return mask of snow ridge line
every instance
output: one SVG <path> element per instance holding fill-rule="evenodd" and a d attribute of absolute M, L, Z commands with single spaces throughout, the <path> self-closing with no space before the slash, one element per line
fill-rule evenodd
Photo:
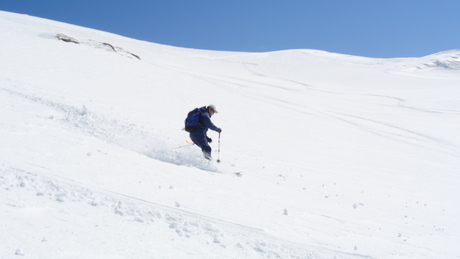
<path fill-rule="evenodd" d="M 141 224 L 147 227 L 159 223 L 163 229 L 168 229 L 180 238 L 192 238 L 209 245 L 215 245 L 220 249 L 237 249 L 243 258 L 255 254 L 261 258 L 290 258 L 294 259 L 313 258 L 320 259 L 327 258 L 348 259 L 365 258 L 370 259 L 372 257 L 335 251 L 329 249 L 312 247 L 281 240 L 267 235 L 260 230 L 240 225 L 177 209 L 152 203 L 144 200 L 135 198 L 105 190 L 97 191 L 72 183 L 68 183 L 51 178 L 34 174 L 23 170 L 11 168 L 2 163 L 0 167 L 0 193 L 13 190 L 29 196 L 34 196 L 38 199 L 47 199 L 59 203 L 74 203 L 84 206 L 91 206 L 97 208 L 104 214 L 111 213 L 123 217 L 121 222 L 129 222 Z"/>

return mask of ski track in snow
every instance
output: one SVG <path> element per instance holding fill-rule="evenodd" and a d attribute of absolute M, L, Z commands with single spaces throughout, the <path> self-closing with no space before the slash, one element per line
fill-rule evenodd
<path fill-rule="evenodd" d="M 367 118 L 341 113 L 334 113 L 337 115 L 330 115 L 340 120 L 356 126 L 361 129 L 390 139 L 407 143 L 425 148 L 439 149 L 441 152 L 460 158 L 460 148 L 447 140 L 442 139 L 423 134 L 414 130 L 406 129 L 397 126 Z M 441 150 L 439 146 L 445 147 Z M 377 127 L 372 126 L 377 124 Z"/>
<path fill-rule="evenodd" d="M 133 151 L 161 161 L 184 166 L 191 166 L 200 169 L 212 172 L 220 172 L 217 168 L 201 157 L 196 155 L 197 153 L 184 152 L 184 150 L 172 147 L 165 142 L 160 140 L 166 138 L 163 136 L 156 136 L 151 133 L 139 129 L 133 124 L 127 124 L 121 121 L 105 117 L 87 109 L 84 105 L 80 108 L 75 107 L 49 100 L 44 97 L 28 95 L 4 88 L 1 90 L 21 99 L 29 101 L 53 110 L 60 114 L 60 121 L 64 126 L 95 137 L 104 141 Z M 141 143 L 148 143 L 143 145 Z"/>
<path fill-rule="evenodd" d="M 380 136 L 422 147 L 439 149 L 438 144 L 445 147 L 441 152 L 460 158 L 460 147 L 447 140 L 427 135 L 412 129 L 408 129 L 388 123 L 369 118 L 361 117 L 354 115 L 330 111 L 321 111 L 304 106 L 306 105 L 296 105 L 280 98 L 268 95 L 266 96 L 259 96 L 260 99 L 293 109 L 308 114 L 329 117 L 348 123 L 357 127 L 362 130 L 368 131 Z M 311 85 L 306 84 L 292 80 L 269 77 L 266 75 L 250 71 L 260 76 L 275 81 L 285 82 L 286 83 L 268 85 L 254 81 L 253 82 L 233 77 L 204 73 L 200 75 L 196 73 L 193 74 L 177 68 L 173 68 L 176 70 L 209 83 L 224 85 L 233 85 L 235 84 L 243 86 L 256 85 L 263 87 L 275 88 L 284 91 L 305 95 L 311 91 L 318 91 L 331 97 L 342 93 L 314 89 Z M 424 113 L 446 114 L 457 115 L 459 111 L 443 111 L 429 110 L 407 106 L 402 104 L 404 100 L 397 97 L 367 94 L 359 96 L 372 97 L 387 100 L 383 102 L 386 106 L 389 100 L 393 106 L 403 109 L 405 108 Z M 291 88 L 284 85 L 295 85 Z M 299 85 L 301 89 L 294 89 Z M 432 146 L 426 143 L 433 142 Z M 292 107 L 297 106 L 297 109 Z M 307 109 L 311 111 L 306 112 Z"/>

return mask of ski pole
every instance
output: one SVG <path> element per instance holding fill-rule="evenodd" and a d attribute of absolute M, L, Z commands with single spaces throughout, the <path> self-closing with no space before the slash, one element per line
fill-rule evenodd
<path fill-rule="evenodd" d="M 222 162 L 220 160 L 220 133 L 219 131 L 218 140 L 218 156 L 217 163 L 218 163 Z"/>

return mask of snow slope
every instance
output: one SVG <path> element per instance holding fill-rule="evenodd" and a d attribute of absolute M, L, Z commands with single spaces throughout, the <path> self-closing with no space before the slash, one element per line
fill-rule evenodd
<path fill-rule="evenodd" d="M 420 58 L 373 59 L 311 50 L 291 50 L 263 53 L 222 52 L 179 48 L 135 40 L 104 32 L 24 15 L 0 12 L 0 243 L 0 258 L 342 258 L 460 258 L 460 174 L 460 50 L 447 51 Z M 214 103 L 219 111 L 212 119 L 222 130 L 219 154 L 217 133 L 211 132 L 214 159 L 220 158 L 223 163 L 206 163 L 198 148 L 186 144 L 187 134 L 181 130 L 186 113 L 192 108 Z"/>

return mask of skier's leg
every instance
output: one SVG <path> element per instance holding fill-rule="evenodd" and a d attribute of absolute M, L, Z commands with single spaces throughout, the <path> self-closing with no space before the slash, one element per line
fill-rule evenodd
<path fill-rule="evenodd" d="M 190 133 L 190 138 L 193 142 L 194 144 L 201 148 L 199 138 L 196 134 Z"/>
<path fill-rule="evenodd" d="M 200 147 L 203 153 L 203 154 L 206 159 L 211 160 L 211 150 L 212 150 L 207 141 L 206 135 L 193 132 L 193 133 L 190 134 L 190 137 L 195 144 L 199 147 Z"/>
<path fill-rule="evenodd" d="M 209 160 L 212 160 L 211 154 L 211 150 L 212 150 L 210 146 L 206 143 L 206 145 L 202 147 L 202 150 L 205 158 Z"/>

